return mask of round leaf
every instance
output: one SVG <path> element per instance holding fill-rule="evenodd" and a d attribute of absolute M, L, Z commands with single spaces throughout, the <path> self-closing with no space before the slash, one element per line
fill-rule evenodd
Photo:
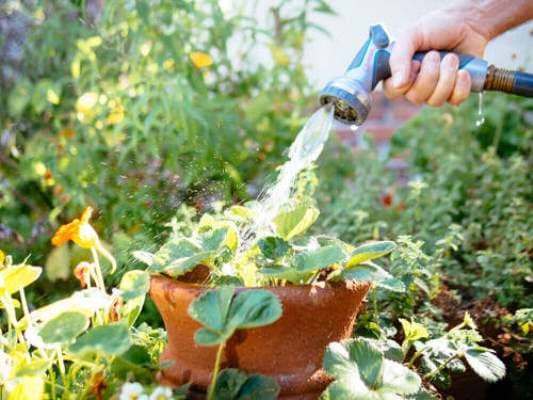
<path fill-rule="evenodd" d="M 21 289 L 29 285 L 38 279 L 42 271 L 42 268 L 23 264 L 19 264 L 4 269 L 0 271 L 0 282 L 4 282 L 0 288 L 0 292 L 6 291 L 10 294 L 16 293 Z"/>
<path fill-rule="evenodd" d="M 257 289 L 249 289 L 238 294 L 231 305 L 229 315 L 229 325 L 235 329 L 253 328 L 271 324 L 280 318 L 282 314 L 282 306 L 277 296 L 267 290 Z"/>
<path fill-rule="evenodd" d="M 89 319 L 82 313 L 74 311 L 69 311 L 63 313 L 48 321 L 39 331 L 39 335 L 45 344 L 59 344 L 71 342 L 79 335 L 89 327 Z"/>
<path fill-rule="evenodd" d="M 127 326 L 122 323 L 113 323 L 115 324 L 104 325 L 93 328 L 78 338 L 70 347 L 70 351 L 77 354 L 96 353 L 102 353 L 109 356 L 119 355 L 127 351 L 131 344 L 129 331 Z"/>

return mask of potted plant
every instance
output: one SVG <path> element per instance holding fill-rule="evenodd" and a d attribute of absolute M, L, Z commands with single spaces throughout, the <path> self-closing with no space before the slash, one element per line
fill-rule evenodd
<path fill-rule="evenodd" d="M 213 398 L 215 390 L 235 368 L 254 374 L 266 375 L 276 383 L 282 398 L 315 399 L 331 381 L 321 368 L 324 351 L 329 343 L 349 338 L 352 334 L 357 312 L 372 282 L 396 290 L 403 290 L 402 283 L 372 261 L 392 251 L 396 245 L 392 242 L 372 242 L 355 247 L 330 237 L 303 235 L 320 214 L 309 196 L 295 195 L 282 211 L 274 217 L 267 233 L 256 234 L 249 229 L 253 224 L 257 207 L 234 206 L 214 214 L 205 214 L 195 223 L 183 225 L 172 223 L 173 231 L 168 241 L 156 253 L 136 252 L 135 256 L 147 264 L 152 275 L 150 295 L 162 316 L 168 335 L 168 344 L 161 358 L 163 365 L 160 380 L 171 385 L 190 383 L 199 390 L 209 390 L 208 398 Z M 219 374 L 220 367 L 228 369 Z M 264 376 L 262 382 L 268 386 Z"/>

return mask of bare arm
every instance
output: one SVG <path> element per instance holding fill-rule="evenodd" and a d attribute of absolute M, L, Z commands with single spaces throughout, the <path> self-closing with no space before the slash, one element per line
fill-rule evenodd
<path fill-rule="evenodd" d="M 458 70 L 459 59 L 451 53 L 441 60 L 438 52 L 429 52 L 422 62 L 412 61 L 414 52 L 433 49 L 440 50 L 451 50 L 482 57 L 488 42 L 498 35 L 533 18 L 533 0 L 463 0 L 447 8 L 435 11 L 422 17 L 416 24 L 405 31 L 397 40 L 390 59 L 392 77 L 383 83 L 385 92 L 389 97 L 405 96 L 409 100 L 417 104 L 426 103 L 433 106 L 440 106 L 447 102 L 458 105 L 468 97 L 471 87 L 470 75 L 466 72 Z"/>

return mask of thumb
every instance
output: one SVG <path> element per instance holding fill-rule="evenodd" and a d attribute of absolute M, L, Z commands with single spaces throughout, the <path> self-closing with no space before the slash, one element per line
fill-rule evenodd
<path fill-rule="evenodd" d="M 411 71 L 411 62 L 415 52 L 419 49 L 422 41 L 422 35 L 419 29 L 415 28 L 411 28 L 403 33 L 394 44 L 389 62 L 390 64 L 392 78 L 391 82 L 396 90 L 408 89 L 410 83 Z"/>

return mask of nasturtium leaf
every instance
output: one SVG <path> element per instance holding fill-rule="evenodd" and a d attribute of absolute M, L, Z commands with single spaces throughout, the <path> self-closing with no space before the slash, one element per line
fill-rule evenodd
<path fill-rule="evenodd" d="M 274 218 L 273 222 L 276 229 L 276 233 L 285 240 L 289 240 L 298 235 L 304 232 L 315 222 L 318 217 L 319 213 L 318 209 L 314 207 L 306 205 L 301 205 L 289 211 L 280 213 Z"/>
<path fill-rule="evenodd" d="M 373 242 L 364 244 L 356 248 L 352 251 L 349 259 L 346 265 L 347 267 L 351 267 L 373 259 L 378 258 L 391 252 L 395 249 L 396 246 L 394 242 L 390 241 L 383 241 L 379 242 Z"/>
<path fill-rule="evenodd" d="M 61 344 L 68 343 L 72 341 L 88 328 L 89 324 L 89 320 L 85 314 L 75 311 L 67 311 L 55 317 L 44 324 L 39 331 L 39 335 L 45 344 Z"/>
<path fill-rule="evenodd" d="M 208 346 L 220 343 L 230 338 L 237 329 L 242 329 L 262 326 L 272 323 L 281 316 L 281 304 L 275 295 L 265 290 L 255 289 L 245 290 L 234 297 L 234 287 L 221 287 L 204 293 L 191 303 L 188 310 L 189 315 L 204 326 L 196 332 L 195 339 L 198 344 Z"/>
<path fill-rule="evenodd" d="M 131 270 L 124 274 L 119 285 L 120 295 L 125 302 L 122 313 L 128 320 L 128 325 L 132 326 L 139 315 L 144 304 L 146 294 L 149 289 L 149 276 L 148 272 L 139 270 Z"/>
<path fill-rule="evenodd" d="M 17 366 L 13 374 L 14 377 L 16 378 L 28 376 L 41 376 L 50 368 L 51 364 L 50 360 L 37 359 L 33 359 L 31 362 L 22 364 Z"/>
<path fill-rule="evenodd" d="M 488 351 L 473 349 L 468 349 L 465 353 L 465 358 L 469 365 L 474 371 L 479 376 L 486 381 L 491 382 L 495 382 L 503 378 L 506 372 L 505 366 L 501 360 L 494 354 Z"/>
<path fill-rule="evenodd" d="M 430 337 L 427 328 L 423 325 L 419 323 L 415 322 L 411 322 L 407 320 L 400 318 L 399 320 L 402 326 L 404 333 L 405 339 L 412 341 L 414 341 L 425 338 Z"/>
<path fill-rule="evenodd" d="M 284 256 L 289 252 L 290 248 L 289 243 L 284 240 L 280 238 L 271 236 L 259 240 L 258 245 L 264 257 L 271 260 L 276 260 Z"/>
<path fill-rule="evenodd" d="M 297 270 L 302 271 L 311 271 L 318 270 L 332 266 L 334 264 L 342 263 L 346 259 L 346 255 L 342 249 L 336 245 L 329 245 L 315 250 L 299 253 L 295 258 L 295 262 Z"/>
<path fill-rule="evenodd" d="M 149 275 L 146 271 L 136 270 L 131 270 L 124 274 L 119 285 L 120 295 L 124 301 L 128 301 L 136 298 L 145 296 L 145 295 L 149 289 L 150 282 L 149 281 Z"/>
<path fill-rule="evenodd" d="M 70 346 L 69 350 L 73 353 L 81 355 L 89 353 L 100 353 L 109 356 L 114 356 L 119 355 L 128 350 L 131 345 L 130 333 L 127 325 L 119 322 L 107 325 L 98 326 L 93 328 L 81 336 Z"/>
<path fill-rule="evenodd" d="M 239 329 L 255 328 L 273 323 L 281 317 L 282 313 L 282 308 L 281 303 L 277 297 L 272 292 L 261 289 L 249 289 L 241 292 L 237 295 L 231 305 L 229 315 L 229 326 Z"/>
<path fill-rule="evenodd" d="M 230 287 L 221 287 L 216 289 L 207 291 L 203 293 L 191 303 L 188 309 L 189 315 L 209 330 L 223 334 L 226 327 L 230 307 L 234 292 L 234 288 Z"/>
<path fill-rule="evenodd" d="M 0 294 L 7 292 L 8 294 L 12 294 L 29 285 L 38 279 L 42 271 L 42 268 L 24 264 L 18 264 L 6 268 L 0 271 Z"/>
<path fill-rule="evenodd" d="M 395 292 L 405 292 L 405 286 L 402 281 L 394 277 L 388 272 L 382 268 L 374 264 L 367 263 L 365 264 L 343 269 L 340 277 L 345 280 L 368 281 L 372 282 L 377 286 Z"/>

